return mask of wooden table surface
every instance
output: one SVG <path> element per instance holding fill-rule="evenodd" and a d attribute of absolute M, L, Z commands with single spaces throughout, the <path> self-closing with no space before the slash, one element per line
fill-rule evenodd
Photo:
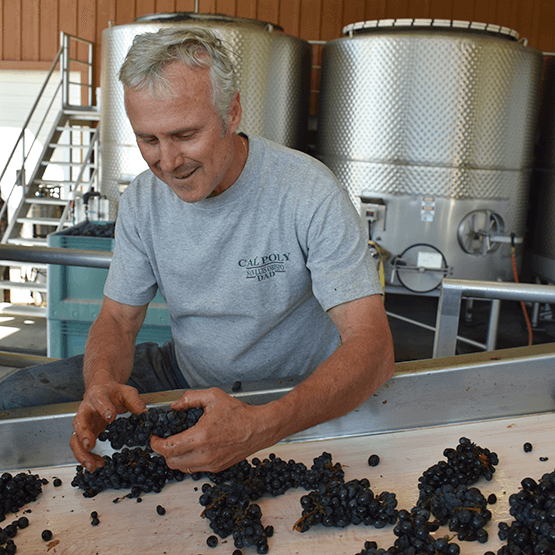
<path fill-rule="evenodd" d="M 397 494 L 398 508 L 412 509 L 418 497 L 417 480 L 428 467 L 445 458 L 441 455 L 446 447 L 455 447 L 462 436 L 497 453 L 500 461 L 492 481 L 481 480 L 476 485 L 486 497 L 491 493 L 497 494 L 498 502 L 490 507 L 494 517 L 487 527 L 490 538 L 486 544 L 459 542 L 462 554 L 482 555 L 489 550 L 496 552 L 502 544 L 497 537 L 497 523 L 510 520 L 508 497 L 517 491 L 523 478 L 529 476 L 537 480 L 555 468 L 554 413 L 545 414 L 435 427 L 360 437 L 297 443 L 281 443 L 257 455 L 262 458 L 272 452 L 286 460 L 302 461 L 308 466 L 324 451 L 331 453 L 334 461 L 344 464 L 347 479 L 367 477 L 375 494 L 388 490 Z M 234 549 L 231 538 L 219 542 L 216 548 L 209 548 L 205 541 L 211 533 L 207 521 L 199 516 L 203 508 L 198 503 L 201 485 L 207 480 L 170 483 L 158 494 L 144 494 L 142 504 L 127 498 L 115 504 L 113 500 L 127 492 L 110 490 L 89 499 L 71 485 L 75 466 L 32 469 L 50 481 L 37 501 L 26 506 L 16 515 L 9 515 L 1 525 L 5 526 L 28 509 L 29 527 L 19 532 L 15 539 L 19 555 L 34 554 L 93 555 L 164 555 L 231 555 Z M 263 525 L 274 525 L 275 534 L 269 541 L 271 555 L 353 555 L 361 551 L 365 540 L 375 540 L 383 549 L 393 545 L 395 538 L 391 526 L 381 530 L 362 525 L 339 529 L 315 527 L 303 534 L 292 530 L 301 513 L 299 499 L 306 492 L 299 488 L 276 498 L 264 498 L 258 501 L 263 511 Z M 375 452 L 382 460 L 377 467 L 369 467 L 366 460 Z M 43 542 L 40 532 L 49 528 L 53 533 L 52 542 Z M 98 511 L 100 524 L 94 528 L 90 523 L 90 512 Z M 533 444 L 533 452 L 525 453 L 522 446 L 527 440 Z M 52 485 L 53 477 L 60 477 L 64 484 L 57 488 Z M 166 508 L 166 514 L 160 517 L 155 510 L 159 504 Z M 245 555 L 257 553 L 253 547 L 242 551 Z M 447 528 L 441 528 L 434 536 L 448 534 Z M 541 462 L 539 457 L 548 457 L 549 461 Z"/>

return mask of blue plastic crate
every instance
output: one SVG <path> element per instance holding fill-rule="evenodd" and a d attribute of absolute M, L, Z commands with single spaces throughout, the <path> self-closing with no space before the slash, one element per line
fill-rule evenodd
<path fill-rule="evenodd" d="M 92 322 L 59 320 L 52 319 L 48 321 L 48 331 L 49 343 L 48 356 L 55 358 L 65 358 L 84 353 L 87 338 Z M 161 345 L 172 339 L 170 327 L 143 325 L 137 337 L 137 343 L 150 342 L 154 342 Z"/>
<path fill-rule="evenodd" d="M 48 265 L 48 321 L 49 325 L 48 342 L 48 356 L 59 358 L 83 353 L 86 336 L 81 333 L 71 334 L 63 331 L 64 326 L 69 329 L 69 323 L 82 323 L 87 325 L 78 329 L 86 329 L 86 333 L 98 315 L 102 306 L 104 285 L 108 274 L 107 269 L 76 266 Z M 65 230 L 48 236 L 48 246 L 52 247 L 113 252 L 115 239 L 110 237 L 80 236 L 79 231 L 86 229 L 86 222 Z M 171 339 L 169 310 L 159 291 L 150 304 L 142 328 L 149 331 L 149 336 L 155 337 L 159 334 L 161 343 Z M 109 225 L 113 222 L 94 222 L 99 225 Z M 140 332 L 136 342 L 143 342 L 142 336 Z M 54 353 L 71 353 L 63 356 Z M 63 341 L 67 341 L 68 345 L 63 345 Z M 163 329 L 153 330 L 157 327 Z"/>

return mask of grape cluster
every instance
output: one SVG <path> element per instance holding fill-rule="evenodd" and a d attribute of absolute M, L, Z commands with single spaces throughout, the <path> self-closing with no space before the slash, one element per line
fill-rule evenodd
<path fill-rule="evenodd" d="M 42 481 L 38 475 L 28 474 L 21 472 L 15 475 L 5 472 L 0 477 L 0 522 L 4 521 L 6 513 L 15 513 L 26 504 L 36 500 L 42 491 Z"/>
<path fill-rule="evenodd" d="M 555 555 L 555 472 L 548 474 L 544 474 L 538 483 L 530 477 L 524 478 L 521 483 L 522 489 L 517 493 L 512 494 L 509 498 L 510 512 L 514 519 L 511 524 L 499 523 L 498 537 L 508 544 L 500 548 L 498 555 L 551 555 Z"/>
<path fill-rule="evenodd" d="M 410 512 L 403 510 L 399 512 L 399 520 L 394 529 L 394 533 L 397 537 L 394 546 L 398 548 L 397 555 L 403 555 L 412 553 L 456 555 L 460 554 L 460 547 L 455 543 L 450 543 L 445 537 L 435 538 L 429 534 L 438 530 L 440 524 L 436 521 L 430 521 L 430 512 L 425 509 L 415 507 Z"/>
<path fill-rule="evenodd" d="M 0 555 L 15 555 L 17 548 L 13 540 L 17 534 L 19 530 L 28 527 L 30 521 L 25 517 L 20 517 L 20 518 L 3 528 L 0 527 Z"/>
<path fill-rule="evenodd" d="M 488 539 L 488 535 L 484 527 L 491 519 L 492 515 L 487 508 L 487 501 L 478 488 L 461 485 L 456 488 L 451 485 L 445 485 L 436 490 L 434 495 L 429 498 L 430 511 L 440 525 L 448 524 L 450 531 L 457 533 L 460 541 L 477 541 L 484 544 Z"/>
<path fill-rule="evenodd" d="M 339 481 L 333 481 L 323 485 L 301 498 L 302 518 L 295 524 L 295 529 L 301 532 L 306 532 L 312 525 L 321 524 L 327 527 L 343 527 L 353 524 L 372 525 L 377 528 L 382 528 L 397 521 L 397 502 L 395 494 L 386 491 L 376 496 L 370 488 L 370 482 L 366 479 L 359 480 L 355 479 L 347 482 Z"/>
<path fill-rule="evenodd" d="M 112 222 L 104 224 L 98 224 L 88 221 L 80 225 L 68 229 L 63 232 L 63 235 L 70 236 L 81 236 L 104 237 L 113 238 L 115 233 L 115 222 Z"/>
<path fill-rule="evenodd" d="M 460 541 L 477 541 L 484 544 L 489 536 L 484 528 L 491 518 L 491 513 L 487 508 L 487 501 L 478 489 L 470 486 L 474 484 L 482 477 L 488 480 L 492 479 L 498 460 L 497 454 L 476 445 L 463 436 L 455 449 L 447 448 L 443 453 L 448 461 L 441 461 L 426 470 L 419 480 L 419 498 L 416 506 L 429 510 L 441 525 L 448 524 L 450 530 L 456 532 Z"/>
<path fill-rule="evenodd" d="M 394 532 L 397 537 L 395 544 L 386 550 L 378 547 L 375 541 L 367 541 L 362 551 L 357 555 L 457 555 L 461 552 L 459 545 L 448 541 L 445 537 L 435 538 L 429 534 L 438 530 L 440 526 L 448 525 L 451 532 L 455 532 L 460 541 L 478 541 L 482 543 L 487 541 L 488 535 L 484 528 L 491 518 L 491 513 L 487 508 L 487 501 L 477 487 L 470 487 L 482 477 L 490 481 L 495 471 L 495 466 L 499 463 L 497 455 L 472 443 L 468 438 L 462 437 L 455 449 L 447 448 L 443 453 L 448 461 L 441 461 L 427 469 L 419 479 L 419 498 L 416 506 L 411 511 L 401 510 L 397 513 L 398 519 Z"/>
<path fill-rule="evenodd" d="M 130 447 L 150 447 L 150 437 L 153 435 L 164 438 L 180 433 L 195 425 L 203 414 L 203 408 L 194 408 L 182 411 L 151 408 L 147 411 L 139 414 L 132 414 L 128 417 L 121 417 L 108 424 L 105 430 L 99 434 L 99 441 L 109 441 L 113 449 L 120 450 L 125 446 Z"/>
<path fill-rule="evenodd" d="M 141 448 L 130 449 L 124 448 L 121 452 L 115 453 L 111 456 L 104 456 L 104 466 L 91 472 L 86 471 L 81 465 L 77 466 L 77 472 L 71 483 L 72 486 L 83 490 L 83 497 L 93 497 L 103 490 L 110 489 L 126 489 L 130 490 L 126 497 L 137 498 L 143 493 L 155 492 L 159 494 L 166 482 L 174 480 L 181 481 L 185 478 L 186 474 L 178 470 L 173 470 L 168 467 L 163 457 L 151 453 Z"/>
<path fill-rule="evenodd" d="M 209 519 L 211 529 L 223 539 L 231 535 L 237 549 L 253 546 L 260 553 L 267 553 L 269 549 L 268 540 L 273 534 L 273 528 L 269 526 L 264 527 L 261 520 L 262 513 L 256 501 L 264 495 L 278 496 L 293 488 L 303 487 L 306 491 L 331 483 L 344 483 L 344 472 L 339 463 L 333 464 L 331 454 L 325 452 L 313 460 L 313 465 L 309 470 L 304 463 L 299 463 L 293 460 L 286 461 L 272 454 L 262 460 L 255 457 L 250 463 L 245 460 L 217 474 L 205 474 L 215 485 L 207 483 L 202 486 L 202 494 L 198 501 L 204 508 L 202 516 Z"/>
<path fill-rule="evenodd" d="M 449 448 L 444 450 L 443 454 L 448 461 L 441 461 L 426 470 L 419 480 L 419 488 L 426 498 L 427 493 L 447 484 L 455 486 L 464 485 L 471 485 L 475 483 L 482 477 L 489 481 L 492 479 L 495 467 L 499 462 L 497 454 L 476 445 L 463 436 L 455 449 Z"/>
<path fill-rule="evenodd" d="M 209 519 L 211 529 L 222 539 L 232 536 L 235 548 L 239 549 L 252 546 L 256 547 L 258 553 L 269 553 L 268 539 L 273 533 L 273 527 L 264 528 L 261 521 L 262 513 L 258 504 L 252 503 L 249 497 L 249 489 L 240 483 L 232 482 L 218 485 L 203 484 L 199 502 L 204 508 L 201 517 Z"/>

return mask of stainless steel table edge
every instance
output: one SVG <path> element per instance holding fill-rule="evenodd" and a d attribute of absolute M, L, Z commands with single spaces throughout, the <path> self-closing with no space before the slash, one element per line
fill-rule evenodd
<path fill-rule="evenodd" d="M 345 415 L 286 438 L 284 442 L 307 441 L 376 434 L 456 423 L 551 412 L 555 409 L 555 343 L 535 346 L 409 362 L 397 363 L 394 377 L 357 409 Z M 9 410 L 0 415 L 0 468 L 13 470 L 76 464 L 69 446 L 69 438 L 72 432 L 72 422 L 78 403 Z M 247 403 L 263 404 L 286 395 L 298 382 L 293 379 L 245 383 L 239 392 L 232 392 L 231 385 L 222 388 Z M 179 390 L 142 395 L 148 406 L 166 407 L 184 392 Z M 102 454 L 111 452 L 109 446 L 100 443 L 96 450 Z"/>

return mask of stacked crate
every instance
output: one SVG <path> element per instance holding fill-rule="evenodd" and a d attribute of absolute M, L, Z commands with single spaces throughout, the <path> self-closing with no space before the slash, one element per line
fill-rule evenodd
<path fill-rule="evenodd" d="M 48 318 L 47 323 L 48 357 L 63 358 L 83 353 L 89 329 L 100 311 L 103 299 L 103 289 L 108 273 L 107 269 L 76 266 L 48 265 Z M 112 222 L 84 222 L 71 228 L 48 236 L 48 247 L 103 251 L 113 251 L 115 241 L 113 237 L 107 236 L 84 235 L 90 232 L 91 226 L 113 226 Z M 142 327 L 137 337 L 137 343 L 148 342 L 155 342 L 161 345 L 171 339 L 170 315 L 163 297 L 158 293 L 150 304 Z"/>

